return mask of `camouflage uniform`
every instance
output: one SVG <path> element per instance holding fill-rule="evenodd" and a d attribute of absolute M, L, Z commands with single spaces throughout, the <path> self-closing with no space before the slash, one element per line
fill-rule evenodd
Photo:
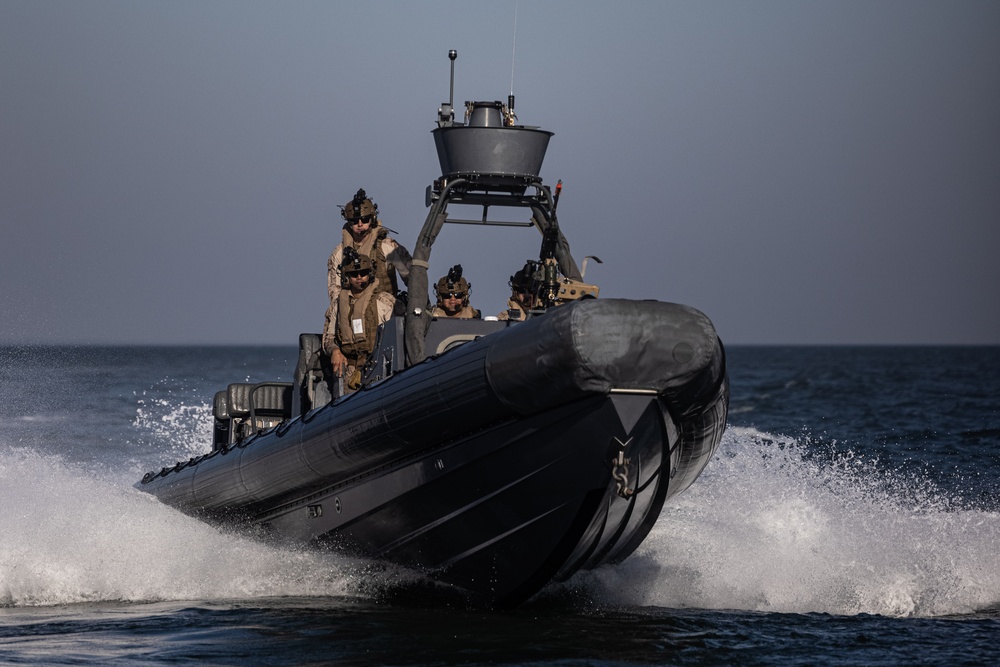
<path fill-rule="evenodd" d="M 431 317 L 444 318 L 469 319 L 479 319 L 481 316 L 481 312 L 467 305 L 464 308 L 453 315 L 449 315 L 443 308 L 436 306 L 431 312 Z"/>
<path fill-rule="evenodd" d="M 529 260 L 523 268 L 510 277 L 509 284 L 512 293 L 507 302 L 507 309 L 498 315 L 498 320 L 527 320 L 527 309 L 520 299 L 522 292 L 530 292 L 533 276 L 537 267 L 537 262 Z"/>
<path fill-rule="evenodd" d="M 406 248 L 390 237 L 378 218 L 378 207 L 361 189 L 344 207 L 342 213 L 345 223 L 342 229 L 342 238 L 328 259 L 328 291 L 331 307 L 336 303 L 343 285 L 341 265 L 345 248 L 353 248 L 370 259 L 375 272 L 375 278 L 383 291 L 395 297 L 398 291 L 397 273 L 406 284 L 409 274 L 410 256 Z M 351 221 L 363 216 L 372 216 L 372 226 L 360 243 L 356 243 L 350 232 Z"/>
<path fill-rule="evenodd" d="M 481 312 L 473 308 L 468 304 L 472 285 L 461 275 L 462 271 L 461 265 L 455 265 L 448 274 L 439 279 L 435 286 L 438 299 L 436 306 L 431 312 L 431 317 L 470 318 L 481 318 Z M 443 302 L 446 295 L 450 293 L 459 293 L 463 293 L 462 308 L 455 314 L 448 314 L 444 307 Z"/>
<path fill-rule="evenodd" d="M 343 288 L 335 301 L 328 310 L 324 327 L 323 350 L 331 356 L 338 349 L 347 361 L 347 367 L 343 374 L 347 390 L 355 390 L 360 382 L 360 373 L 374 347 L 378 327 L 392 316 L 395 298 L 383 290 L 374 278 L 370 278 L 365 288 L 356 294 L 349 288 Z M 365 270 L 372 274 L 370 258 L 352 254 L 341 266 L 342 272 Z"/>
<path fill-rule="evenodd" d="M 527 318 L 527 314 L 520 302 L 513 298 L 509 298 L 507 302 L 508 308 L 497 315 L 499 320 L 508 320 L 523 321 Z"/>

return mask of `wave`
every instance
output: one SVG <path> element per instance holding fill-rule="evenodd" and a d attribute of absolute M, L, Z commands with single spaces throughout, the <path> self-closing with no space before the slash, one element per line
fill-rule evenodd
<path fill-rule="evenodd" d="M 567 586 L 603 603 L 798 613 L 877 614 L 892 616 L 936 616 L 971 613 L 997 607 L 1000 600 L 1000 513 L 967 508 L 926 479 L 889 473 L 878 462 L 849 452 L 827 456 L 794 439 L 745 428 L 730 428 L 703 477 L 667 506 L 641 549 L 619 566 L 603 568 L 572 578 Z"/>
<path fill-rule="evenodd" d="M 404 573 L 317 550 L 270 546 L 246 536 L 214 528 L 159 503 L 156 499 L 131 487 L 132 471 L 116 474 L 85 471 L 59 457 L 16 448 L 0 449 L 0 581 L 0 606 L 32 606 L 104 601 L 222 600 L 284 596 L 370 596 L 408 576 Z"/>
<path fill-rule="evenodd" d="M 967 507 L 926 479 L 894 473 L 879 462 L 849 452 L 821 452 L 813 443 L 732 426 L 725 434 L 718 454 L 695 485 L 668 504 L 643 546 L 622 564 L 581 574 L 549 590 L 577 593 L 598 604 L 758 611 L 765 612 L 939 616 L 975 612 L 1000 606 L 1000 513 Z M 420 582 L 423 578 L 403 570 L 311 549 L 262 543 L 249 535 L 222 530 L 177 512 L 131 486 L 145 471 L 127 457 L 86 468 L 61 456 L 0 444 L 0 606 L 53 605 L 100 601 L 134 602 L 330 596 L 383 597 Z M 141 440 L 152 439 L 181 461 L 204 450 L 210 424 L 209 406 L 140 401 L 135 422 Z"/>

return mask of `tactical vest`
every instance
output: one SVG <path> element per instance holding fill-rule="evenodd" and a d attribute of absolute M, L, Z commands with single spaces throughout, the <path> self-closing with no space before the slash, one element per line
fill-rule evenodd
<path fill-rule="evenodd" d="M 449 316 L 443 308 L 436 306 L 431 312 L 431 317 L 438 317 L 460 319 L 479 319 L 481 316 L 481 312 L 468 305 L 454 315 Z"/>
<path fill-rule="evenodd" d="M 499 314 L 498 319 L 503 320 L 508 320 L 521 321 L 526 320 L 527 314 L 521 303 L 510 297 L 507 302 L 508 309 Z"/>
<path fill-rule="evenodd" d="M 367 255 L 371 260 L 375 273 L 375 277 L 382 290 L 394 296 L 398 293 L 398 288 L 395 269 L 389 266 L 382 243 L 388 238 L 388 231 L 380 225 L 359 244 L 355 243 L 350 233 L 345 228 L 342 237 L 344 247 L 354 247 L 360 254 Z"/>
<path fill-rule="evenodd" d="M 349 359 L 357 361 L 355 365 L 362 365 L 374 347 L 378 324 L 378 311 L 377 286 L 371 283 L 357 298 L 347 288 L 340 293 L 338 305 L 338 319 L 335 340 L 342 353 Z M 362 320 L 362 331 L 355 333 L 353 323 L 356 318 Z M 361 317 L 357 317 L 357 313 L 361 313 Z"/>

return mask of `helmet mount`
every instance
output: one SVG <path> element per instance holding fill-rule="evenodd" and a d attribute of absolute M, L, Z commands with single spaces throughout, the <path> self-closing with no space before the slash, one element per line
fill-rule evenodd
<path fill-rule="evenodd" d="M 463 308 L 469 305 L 469 299 L 471 291 L 471 284 L 463 276 L 463 268 L 459 263 L 450 268 L 447 274 L 438 280 L 435 286 L 438 299 L 438 307 L 444 309 L 444 301 L 451 295 L 457 295 L 461 294 L 462 304 Z"/>
<path fill-rule="evenodd" d="M 370 258 L 359 253 L 355 248 L 349 246 L 344 248 L 340 266 L 341 272 L 341 286 L 344 288 L 350 288 L 350 283 L 349 274 L 359 275 L 358 274 L 367 276 L 368 280 L 365 285 L 366 288 L 370 284 L 373 273 L 372 263 Z"/>
<path fill-rule="evenodd" d="M 360 188 L 349 202 L 341 207 L 341 214 L 343 219 L 349 224 L 354 221 L 367 216 L 371 217 L 373 225 L 378 225 L 377 217 L 379 212 L 377 204 L 369 197 L 364 189 Z"/>

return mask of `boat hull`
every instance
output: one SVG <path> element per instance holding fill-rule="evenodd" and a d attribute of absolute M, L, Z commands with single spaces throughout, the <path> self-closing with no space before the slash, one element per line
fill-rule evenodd
<path fill-rule="evenodd" d="M 145 479 L 140 488 L 185 511 L 212 520 L 255 524 L 284 539 L 328 545 L 342 551 L 405 565 L 457 586 L 491 605 L 516 605 L 551 581 L 568 578 L 577 570 L 620 561 L 636 549 L 653 525 L 665 501 L 691 484 L 714 453 L 725 424 L 728 390 L 722 346 L 706 318 L 697 311 L 673 303 L 595 300 L 568 305 L 470 342 L 243 443 Z M 658 365 L 659 370 L 629 368 L 624 356 Z"/>

